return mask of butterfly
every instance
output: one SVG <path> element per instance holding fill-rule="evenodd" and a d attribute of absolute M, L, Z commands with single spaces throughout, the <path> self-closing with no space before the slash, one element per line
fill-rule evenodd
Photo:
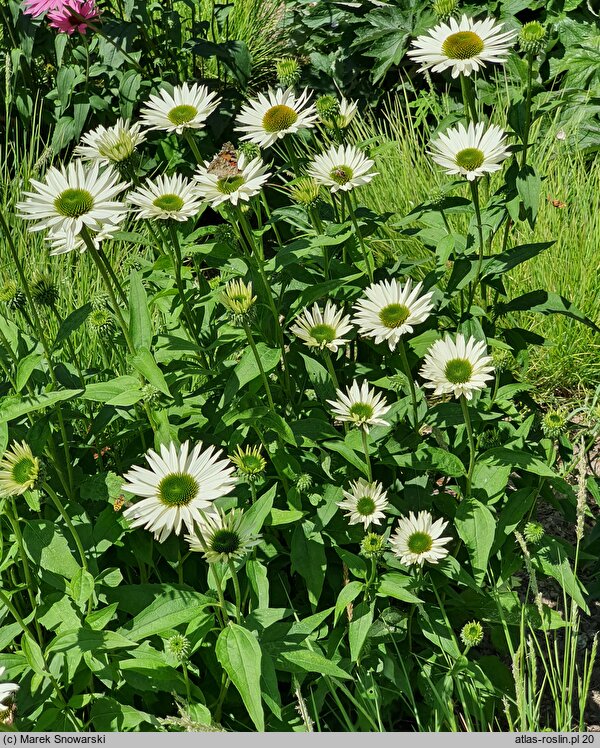
<path fill-rule="evenodd" d="M 213 174 L 220 178 L 235 177 L 241 173 L 238 164 L 238 157 L 236 149 L 231 142 L 226 142 L 218 153 L 213 159 L 207 168 L 207 173 Z"/>
<path fill-rule="evenodd" d="M 566 203 L 563 202 L 557 199 L 553 199 L 548 193 L 547 200 L 548 202 L 556 208 L 561 208 L 561 209 L 566 207 Z"/>

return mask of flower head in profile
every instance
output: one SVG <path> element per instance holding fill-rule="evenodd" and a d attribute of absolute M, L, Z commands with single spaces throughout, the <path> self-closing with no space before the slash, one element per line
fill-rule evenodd
<path fill-rule="evenodd" d="M 354 118 L 358 110 L 358 103 L 355 101 L 349 101 L 343 96 L 339 102 L 336 97 L 330 94 L 326 94 L 317 99 L 316 108 L 320 119 L 323 124 L 330 129 L 338 129 L 342 130 L 348 127 L 350 123 Z"/>
<path fill-rule="evenodd" d="M 297 133 L 300 129 L 313 128 L 317 115 L 314 105 L 309 103 L 310 95 L 306 89 L 297 97 L 292 88 L 283 89 L 279 88 L 275 90 L 271 89 L 265 94 L 258 94 L 257 99 L 251 100 L 243 107 L 236 120 L 237 130 L 243 133 L 240 140 L 249 140 L 264 148 L 270 147 L 279 139 L 286 135 Z"/>
<path fill-rule="evenodd" d="M 51 167 L 46 174 L 44 182 L 30 180 L 34 191 L 24 193 L 25 200 L 16 205 L 20 217 L 35 221 L 29 231 L 49 231 L 48 238 L 52 243 L 57 242 L 63 253 L 81 247 L 83 241 L 80 237 L 83 228 L 95 233 L 98 240 L 118 231 L 127 213 L 127 207 L 115 199 L 128 187 L 128 183 L 120 182 L 118 172 L 110 167 L 101 172 L 97 161 L 86 167 L 80 159 L 60 168 Z"/>
<path fill-rule="evenodd" d="M 34 456 L 30 448 L 25 441 L 19 443 L 15 441 L 5 453 L 0 463 L 0 497 L 8 497 L 21 495 L 36 485 L 40 472 L 40 463 L 38 458 Z"/>
<path fill-rule="evenodd" d="M 52 10 L 48 13 L 48 18 L 50 26 L 63 33 L 71 35 L 77 32 L 82 34 L 86 33 L 89 23 L 99 20 L 99 12 L 94 0 L 63 0 L 61 6 L 56 9 Z"/>
<path fill-rule="evenodd" d="M 506 142 L 506 133 L 499 127 L 492 125 L 486 129 L 483 122 L 475 124 L 471 121 L 466 129 L 462 123 L 439 135 L 437 139 L 431 143 L 429 153 L 434 161 L 444 168 L 445 173 L 450 175 L 459 174 L 471 181 L 488 173 L 499 171 L 502 167 L 502 162 L 511 154 Z"/>
<path fill-rule="evenodd" d="M 396 531 L 389 540 L 393 552 L 400 560 L 404 564 L 408 566 L 415 564 L 422 566 L 426 561 L 435 564 L 448 555 L 448 551 L 444 546 L 453 538 L 441 536 L 448 523 L 440 519 L 434 522 L 431 514 L 426 511 L 420 511 L 417 516 L 411 511 L 408 518 L 404 517 L 399 520 Z"/>
<path fill-rule="evenodd" d="M 194 532 L 185 537 L 191 550 L 201 552 L 209 563 L 227 562 L 241 559 L 261 541 L 261 535 L 252 534 L 245 526 L 243 510 L 232 509 L 227 513 L 218 510 L 217 513 L 205 516 L 204 521 L 200 523 Z"/>
<path fill-rule="evenodd" d="M 296 319 L 294 324 L 291 328 L 291 332 L 304 342 L 310 348 L 327 349 L 335 353 L 341 347 L 349 342 L 345 337 L 352 329 L 349 316 L 343 314 L 343 310 L 338 310 L 334 303 L 328 300 L 323 311 L 316 302 L 311 309 L 306 308 Z"/>
<path fill-rule="evenodd" d="M 185 83 L 180 86 L 176 86 L 170 94 L 165 88 L 160 91 L 158 95 L 152 95 L 140 114 L 142 124 L 151 129 L 161 130 L 181 134 L 186 129 L 196 129 L 203 128 L 208 117 L 215 111 L 221 100 L 215 92 L 209 92 L 207 86 L 195 84 L 191 86 Z"/>
<path fill-rule="evenodd" d="M 220 301 L 226 308 L 230 314 L 236 317 L 245 317 L 249 313 L 257 298 L 253 293 L 253 289 L 252 282 L 246 283 L 240 279 L 235 279 L 227 283 L 224 290 L 220 295 Z"/>
<path fill-rule="evenodd" d="M 234 468 L 228 459 L 219 459 L 222 453 L 211 446 L 203 449 L 201 441 L 190 450 L 190 443 L 186 441 L 178 448 L 172 442 L 169 446 L 161 445 L 160 454 L 150 449 L 145 457 L 151 469 L 135 466 L 124 476 L 123 490 L 143 498 L 122 513 L 133 527 L 143 527 L 153 532 L 161 543 L 173 532 L 179 535 L 184 524 L 189 532 L 194 532 L 194 525 L 203 522 L 205 517 L 214 512 L 213 501 L 233 491 L 235 479 L 232 475 Z"/>
<path fill-rule="evenodd" d="M 349 491 L 342 491 L 345 499 L 336 505 L 345 511 L 350 525 L 362 523 L 365 530 L 372 524 L 379 525 L 385 516 L 385 510 L 388 505 L 387 496 L 380 482 L 368 482 L 360 477 L 357 481 L 351 482 Z"/>
<path fill-rule="evenodd" d="M 249 481 L 256 481 L 265 471 L 267 464 L 261 453 L 261 447 L 256 445 L 243 448 L 238 444 L 235 452 L 230 457 L 231 462 L 237 467 L 238 474 L 244 477 Z"/>
<path fill-rule="evenodd" d="M 355 426 L 362 428 L 368 433 L 370 425 L 388 425 L 386 421 L 382 418 L 390 409 L 382 395 L 371 390 L 367 381 L 363 381 L 360 386 L 355 379 L 350 386 L 346 388 L 346 394 L 340 389 L 336 390 L 337 400 L 328 400 L 336 419 L 343 422 L 348 422 Z"/>
<path fill-rule="evenodd" d="M 153 181 L 149 180 L 142 186 L 129 193 L 126 201 L 135 206 L 136 217 L 151 220 L 172 220 L 180 222 L 184 222 L 198 214 L 201 208 L 202 203 L 195 186 L 191 181 L 180 175 L 160 176 Z"/>
<path fill-rule="evenodd" d="M 234 206 L 241 202 L 248 202 L 250 198 L 258 194 L 271 175 L 260 156 L 251 160 L 247 159 L 244 153 L 238 155 L 231 144 L 226 144 L 221 151 L 213 160 L 199 167 L 194 177 L 198 193 L 214 208 L 225 202 L 229 202 Z"/>
<path fill-rule="evenodd" d="M 348 191 L 368 183 L 378 174 L 372 170 L 374 161 L 366 157 L 363 152 L 353 146 L 339 146 L 333 145 L 327 151 L 316 156 L 309 166 L 307 172 L 316 182 L 329 188 L 332 193 L 340 191 Z"/>
<path fill-rule="evenodd" d="M 491 17 L 478 21 L 463 15 L 459 21 L 452 17 L 437 25 L 426 34 L 420 36 L 412 42 L 413 49 L 408 52 L 408 56 L 421 65 L 420 71 L 430 69 L 434 72 L 441 72 L 449 68 L 453 78 L 457 78 L 460 74 L 468 76 L 486 66 L 486 63 L 504 63 L 508 57 L 512 43 L 517 35 L 515 31 L 502 31 L 504 24 L 498 23 Z"/>
<path fill-rule="evenodd" d="M 145 140 L 145 136 L 141 131 L 141 125 L 138 123 L 131 125 L 129 121 L 119 118 L 115 125 L 107 128 L 101 125 L 83 136 L 80 144 L 75 149 L 74 153 L 84 160 L 97 161 L 103 165 L 118 164 L 130 158 L 138 146 Z"/>
<path fill-rule="evenodd" d="M 22 10 L 25 15 L 29 15 L 33 17 L 38 17 L 49 11 L 60 9 L 64 4 L 66 0 L 23 0 Z"/>
<path fill-rule="evenodd" d="M 355 313 L 353 323 L 358 326 L 361 335 L 374 338 L 376 344 L 387 340 L 390 350 L 394 350 L 402 336 L 413 332 L 413 327 L 425 321 L 429 316 L 433 307 L 432 298 L 434 292 L 422 293 L 422 282 L 412 286 L 412 281 L 409 277 L 404 285 L 394 279 L 373 284 L 365 290 L 365 296 L 354 305 Z"/>
<path fill-rule="evenodd" d="M 472 399 L 473 393 L 486 387 L 486 383 L 493 378 L 493 372 L 492 359 L 487 353 L 486 343 L 471 337 L 467 339 L 459 333 L 454 341 L 448 334 L 443 340 L 436 341 L 429 349 L 425 357 L 420 374 L 426 381 L 424 387 L 433 389 L 435 395 L 451 394 L 457 398 L 463 396 L 468 400 Z"/>
<path fill-rule="evenodd" d="M 7 703 L 8 699 L 12 697 L 20 687 L 16 684 L 8 682 L 6 683 L 0 683 L 0 706 L 7 708 L 8 704 Z M 5 667 L 0 667 L 0 677 L 2 676 L 5 670 Z"/>

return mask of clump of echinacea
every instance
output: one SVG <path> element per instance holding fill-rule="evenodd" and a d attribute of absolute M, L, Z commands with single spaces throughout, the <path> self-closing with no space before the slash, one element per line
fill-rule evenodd
<path fill-rule="evenodd" d="M 13 683 L 7 682 L 5 683 L 0 683 L 0 706 L 6 709 L 8 706 L 8 700 L 19 690 L 19 685 Z M 0 667 L 0 677 L 2 676 L 5 670 L 5 667 Z"/>
<path fill-rule="evenodd" d="M 295 95 L 293 88 L 283 89 L 279 88 L 270 90 L 265 94 L 260 93 L 257 98 L 249 101 L 242 109 L 236 120 L 237 130 L 242 133 L 240 140 L 248 140 L 263 148 L 271 147 L 280 139 L 289 134 L 293 134 L 303 129 L 312 128 L 317 118 L 315 107 L 310 101 L 310 94 L 306 89 L 299 95 Z"/>
<path fill-rule="evenodd" d="M 407 566 L 414 565 L 422 566 L 426 562 L 433 564 L 437 563 L 448 555 L 448 551 L 444 546 L 453 538 L 449 537 L 441 537 L 449 522 L 439 519 L 434 522 L 431 514 L 426 511 L 421 511 L 416 515 L 410 511 L 408 518 L 404 517 L 399 519 L 396 531 L 390 538 L 390 543 L 393 553 L 400 559 L 401 563 Z"/>
<path fill-rule="evenodd" d="M 414 326 L 422 323 L 429 317 L 433 308 L 432 298 L 433 292 L 423 293 L 422 283 L 417 283 L 413 288 L 412 279 L 408 278 L 404 285 L 395 279 L 387 280 L 372 284 L 365 291 L 365 295 L 354 304 L 355 314 L 352 321 L 359 329 L 359 333 L 364 336 L 374 338 L 375 343 L 387 342 L 391 351 L 395 349 L 402 336 L 413 332 Z"/>
<path fill-rule="evenodd" d="M 412 42 L 413 49 L 409 50 L 408 56 L 421 66 L 420 71 L 431 69 L 434 73 L 450 69 L 452 77 L 456 78 L 460 75 L 468 76 L 486 66 L 486 63 L 504 63 L 509 55 L 511 47 L 517 35 L 517 31 L 503 31 L 504 25 L 491 17 L 478 21 L 463 15 L 459 21 L 452 17 L 437 25 L 426 34 L 420 36 Z"/>
<path fill-rule="evenodd" d="M 214 514 L 206 515 L 202 522 L 198 523 L 195 531 L 186 536 L 191 551 L 201 552 L 209 563 L 226 563 L 241 560 L 261 541 L 261 536 L 250 532 L 244 525 L 244 511 L 232 509 L 227 514 L 219 510 Z"/>
<path fill-rule="evenodd" d="M 486 387 L 489 380 L 493 379 L 492 357 L 488 355 L 485 341 L 479 341 L 472 337 L 467 338 L 462 334 L 458 334 L 454 340 L 447 334 L 444 339 L 436 341 L 429 349 L 424 359 L 420 374 L 426 381 L 424 387 L 434 389 L 434 395 L 452 394 L 456 399 L 464 396 L 468 401 L 472 399 L 473 393 Z"/>
<path fill-rule="evenodd" d="M 345 512 L 350 525 L 362 523 L 365 530 L 372 524 L 380 525 L 385 516 L 385 511 L 388 505 L 387 496 L 380 482 L 367 482 L 362 477 L 355 481 L 351 482 L 349 491 L 343 490 L 344 500 L 336 505 Z"/>
<path fill-rule="evenodd" d="M 36 486 L 40 473 L 40 460 L 34 456 L 30 447 L 25 441 L 19 443 L 15 441 L 5 453 L 0 463 L 0 497 L 11 497 L 21 495 Z"/>
<path fill-rule="evenodd" d="M 333 145 L 326 151 L 316 156 L 309 165 L 307 172 L 318 184 L 325 186 L 333 193 L 340 191 L 347 192 L 357 187 L 367 184 L 378 174 L 373 169 L 374 161 L 370 159 L 359 149 L 351 145 L 345 146 L 339 146 Z"/>
<path fill-rule="evenodd" d="M 248 202 L 251 198 L 260 193 L 264 185 L 271 175 L 260 156 L 249 160 L 241 152 L 238 159 L 236 154 L 226 160 L 219 154 L 211 161 L 199 167 L 194 177 L 198 194 L 214 209 L 223 203 L 228 202 L 235 206 L 243 202 Z"/>
<path fill-rule="evenodd" d="M 184 222 L 198 214 L 202 206 L 202 202 L 195 186 L 191 181 L 180 175 L 160 176 L 153 181 L 148 179 L 145 184 L 129 193 L 127 197 L 127 202 L 134 206 L 137 217 L 141 219 Z"/>
<path fill-rule="evenodd" d="M 506 134 L 499 126 L 491 125 L 487 128 L 483 122 L 475 124 L 471 122 L 466 127 L 461 123 L 441 134 L 430 145 L 429 153 L 434 161 L 444 169 L 445 173 L 452 175 L 459 174 L 468 180 L 472 181 L 488 173 L 499 171 L 502 167 L 502 163 L 511 153 L 506 141 Z"/>
<path fill-rule="evenodd" d="M 349 316 L 344 314 L 343 309 L 338 309 L 334 303 L 328 300 L 323 311 L 316 302 L 311 309 L 307 308 L 297 317 L 290 331 L 301 340 L 310 348 L 327 349 L 334 353 L 342 346 L 349 342 L 345 336 L 352 330 Z"/>
<path fill-rule="evenodd" d="M 141 122 L 151 130 L 160 130 L 181 134 L 187 129 L 198 129 L 203 128 L 208 117 L 215 111 L 221 100 L 215 92 L 210 92 L 206 86 L 197 84 L 189 85 L 185 83 L 180 86 L 174 87 L 171 94 L 164 88 L 156 95 L 151 95 L 149 100 L 140 112 Z"/>
<path fill-rule="evenodd" d="M 359 385 L 355 379 L 350 386 L 346 388 L 346 394 L 340 388 L 336 392 L 337 400 L 326 400 L 332 407 L 333 413 L 337 421 L 347 422 L 368 432 L 370 426 L 381 425 L 388 425 L 383 417 L 390 409 L 384 397 L 370 388 L 368 381 L 364 381 Z"/>
<path fill-rule="evenodd" d="M 141 127 L 139 123 L 132 124 L 127 120 L 119 118 L 113 126 L 108 127 L 100 126 L 84 135 L 80 144 L 74 149 L 74 154 L 84 160 L 97 161 L 102 165 L 119 164 L 130 158 L 138 147 L 145 139 L 145 134 L 141 132 Z"/>
<path fill-rule="evenodd" d="M 61 6 L 49 12 L 48 17 L 49 25 L 62 33 L 72 35 L 75 33 L 85 34 L 89 25 L 99 19 L 99 12 L 94 0 L 64 0 Z"/>
<path fill-rule="evenodd" d="M 196 524 L 201 524 L 209 514 L 215 511 L 213 501 L 233 491 L 235 479 L 232 475 L 234 467 L 228 459 L 219 459 L 222 453 L 211 446 L 203 449 L 201 441 L 190 450 L 190 444 L 188 440 L 179 447 L 172 443 L 168 446 L 162 445 L 159 454 L 152 449 L 147 452 L 146 459 L 151 469 L 135 466 L 124 475 L 123 490 L 142 498 L 122 514 L 130 522 L 132 527 L 143 527 L 153 533 L 161 543 L 173 532 L 179 536 L 183 525 L 192 533 Z"/>
<path fill-rule="evenodd" d="M 20 218 L 35 221 L 29 231 L 48 231 L 48 239 L 61 248 L 55 253 L 71 251 L 84 245 L 80 237 L 83 228 L 97 235 L 97 242 L 118 231 L 127 213 L 126 205 L 115 199 L 129 186 L 120 180 L 118 172 L 111 167 L 100 171 L 97 161 L 86 167 L 80 159 L 60 168 L 50 167 L 43 182 L 30 180 L 34 191 L 24 193 L 25 200 L 16 205 Z"/>

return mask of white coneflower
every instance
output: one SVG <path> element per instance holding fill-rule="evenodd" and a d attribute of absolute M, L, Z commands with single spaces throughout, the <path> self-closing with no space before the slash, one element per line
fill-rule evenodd
<path fill-rule="evenodd" d="M 191 86 L 186 83 L 175 87 L 172 94 L 163 88 L 158 95 L 151 95 L 149 101 L 140 114 L 142 123 L 150 129 L 154 129 L 181 134 L 187 128 L 198 129 L 205 126 L 205 121 L 217 107 L 221 100 L 215 92 L 209 92 L 206 86 L 195 84 Z"/>
<path fill-rule="evenodd" d="M 127 188 L 129 184 L 119 181 L 119 174 L 112 166 L 100 172 L 97 161 L 87 168 L 80 159 L 58 169 L 51 167 L 46 174 L 44 182 L 30 180 L 35 192 L 24 192 L 25 201 L 17 204 L 20 217 L 36 221 L 29 231 L 48 230 L 50 241 L 57 236 L 64 238 L 65 252 L 74 249 L 79 235 L 84 227 L 93 232 L 104 232 L 117 231 L 127 213 L 127 207 L 114 199 Z"/>
<path fill-rule="evenodd" d="M 216 514 L 206 516 L 203 522 L 198 525 L 195 532 L 187 535 L 186 539 L 190 546 L 190 550 L 201 552 L 209 563 L 228 562 L 243 558 L 252 548 L 260 543 L 262 536 L 251 534 L 244 526 L 244 511 L 233 509 L 226 514 L 219 510 Z"/>
<path fill-rule="evenodd" d="M 172 220 L 183 222 L 198 214 L 202 205 L 202 202 L 194 185 L 191 181 L 180 175 L 160 176 L 154 181 L 148 180 L 144 185 L 129 193 L 126 200 L 132 205 L 137 206 L 135 210 L 137 217 L 152 220 Z"/>
<path fill-rule="evenodd" d="M 232 474 L 235 468 L 228 459 L 219 459 L 221 452 L 210 446 L 203 451 L 201 442 L 191 450 L 187 441 L 178 448 L 173 444 L 161 446 L 160 455 L 153 450 L 149 450 L 146 457 L 151 469 L 134 466 L 123 478 L 128 482 L 123 485 L 123 490 L 143 498 L 125 511 L 123 515 L 129 520 L 133 527 L 141 526 L 153 532 L 159 541 L 163 542 L 171 533 L 180 534 L 183 523 L 189 532 L 194 532 L 194 524 L 201 524 L 209 513 L 214 513 L 213 501 L 231 492 L 236 481 Z"/>
<path fill-rule="evenodd" d="M 467 339 L 461 334 L 457 334 L 455 342 L 447 334 L 443 340 L 438 340 L 429 348 L 419 374 L 426 380 L 425 387 L 434 389 L 434 395 L 452 394 L 457 398 L 463 396 L 468 400 L 472 399 L 473 392 L 482 389 L 486 386 L 486 382 L 493 378 L 492 356 L 486 355 L 487 350 L 485 341 L 478 341 L 472 337 Z"/>
<path fill-rule="evenodd" d="M 257 297 L 253 295 L 253 286 L 251 281 L 246 284 L 242 279 L 235 279 L 228 282 L 224 289 L 218 297 L 221 302 L 232 315 L 242 317 L 248 314 L 256 301 Z"/>
<path fill-rule="evenodd" d="M 502 168 L 502 162 L 511 154 L 506 142 L 506 134 L 499 126 L 491 125 L 486 129 L 484 123 L 475 124 L 471 122 L 466 129 L 462 123 L 439 135 L 437 139 L 431 143 L 429 153 L 434 161 L 444 168 L 445 172 L 450 175 L 459 174 L 471 181 L 488 173 L 496 172 Z"/>
<path fill-rule="evenodd" d="M 350 482 L 350 491 L 343 491 L 345 500 L 336 505 L 346 511 L 345 515 L 349 520 L 351 526 L 362 522 L 365 530 L 372 524 L 379 525 L 385 516 L 385 510 L 388 505 L 386 494 L 381 483 L 377 482 L 370 483 L 359 477 L 358 481 Z"/>
<path fill-rule="evenodd" d="M 326 348 L 335 353 L 339 347 L 349 342 L 344 336 L 352 330 L 349 316 L 343 314 L 343 310 L 338 310 L 333 302 L 327 301 L 323 312 L 316 302 L 311 309 L 306 308 L 296 319 L 294 325 L 290 328 L 292 333 L 302 340 L 309 347 L 322 349 Z"/>
<path fill-rule="evenodd" d="M 228 201 L 235 206 L 240 202 L 248 202 L 250 198 L 260 193 L 263 186 L 271 175 L 259 156 L 247 162 L 245 155 L 241 153 L 236 163 L 227 170 L 221 169 L 212 162 L 207 162 L 199 168 L 194 177 L 198 192 L 213 208 Z"/>
<path fill-rule="evenodd" d="M 340 389 L 336 390 L 337 400 L 328 400 L 336 419 L 343 422 L 349 422 L 369 432 L 369 426 L 376 425 L 388 425 L 386 421 L 382 418 L 390 409 L 382 395 L 370 389 L 367 381 L 363 381 L 360 386 L 355 379 L 350 386 L 346 388 L 346 394 Z"/>
<path fill-rule="evenodd" d="M 413 332 L 413 326 L 424 322 L 429 316 L 433 307 L 432 300 L 433 292 L 422 293 L 422 282 L 412 288 L 412 279 L 408 278 L 404 286 L 397 280 L 382 281 L 371 285 L 365 291 L 365 297 L 354 304 L 355 313 L 352 322 L 359 327 L 360 334 L 375 339 L 375 343 L 388 342 L 390 350 L 394 350 L 400 339 L 405 334 Z"/>
<path fill-rule="evenodd" d="M 108 127 L 100 126 L 83 136 L 80 144 L 75 149 L 74 154 L 85 160 L 96 160 L 101 164 L 105 165 L 121 163 L 130 157 L 141 143 L 145 141 L 145 136 L 141 131 L 141 125 L 138 123 L 131 125 L 129 121 L 119 118 L 114 126 Z"/>
<path fill-rule="evenodd" d="M 327 151 L 316 156 L 309 166 L 307 172 L 316 182 L 329 188 L 333 194 L 338 191 L 348 191 L 369 183 L 378 172 L 371 171 L 374 161 L 366 157 L 363 152 L 353 146 L 337 146 L 333 145 Z"/>
<path fill-rule="evenodd" d="M 411 511 L 408 518 L 400 518 L 396 531 L 389 541 L 393 552 L 403 564 L 408 565 L 418 564 L 422 566 L 425 561 L 435 564 L 448 555 L 448 550 L 443 546 L 453 538 L 449 537 L 440 537 L 449 523 L 440 519 L 434 522 L 431 514 L 426 511 L 420 511 L 417 516 Z"/>
<path fill-rule="evenodd" d="M 317 116 L 314 105 L 309 103 L 310 95 L 306 89 L 297 97 L 291 87 L 287 89 L 270 89 L 266 94 L 259 94 L 257 99 L 249 101 L 242 109 L 236 120 L 237 130 L 244 133 L 240 140 L 250 140 L 262 148 L 270 147 L 279 139 L 286 135 L 295 133 L 302 129 L 313 127 Z"/>
<path fill-rule="evenodd" d="M 63 231 L 56 231 L 46 235 L 45 239 L 51 246 L 50 256 L 54 256 L 72 251 L 77 251 L 84 252 L 88 247 L 82 236 L 76 236 L 73 240 L 73 236 Z M 112 226 L 106 225 L 96 234 L 90 235 L 90 239 L 95 248 L 99 249 L 102 242 L 113 237 L 120 229 L 120 226 Z"/>
<path fill-rule="evenodd" d="M 0 705 L 6 709 L 8 707 L 7 700 L 14 695 L 15 692 L 19 689 L 19 685 L 12 683 L 8 682 L 6 683 L 0 683 Z M 2 676 L 5 670 L 5 667 L 0 667 L 0 677 Z"/>
<path fill-rule="evenodd" d="M 341 129 L 347 128 L 356 115 L 358 110 L 358 101 L 349 101 L 344 97 L 342 97 L 340 104 L 339 114 L 337 115 L 336 120 L 337 126 Z"/>
<path fill-rule="evenodd" d="M 445 23 L 438 24 L 425 35 L 420 36 L 412 42 L 413 48 L 407 54 L 416 62 L 421 64 L 420 71 L 430 69 L 435 73 L 451 68 L 453 79 L 461 74 L 467 76 L 485 66 L 486 62 L 497 63 L 504 63 L 509 55 L 510 48 L 517 35 L 517 31 L 502 31 L 503 24 L 490 17 L 477 22 L 463 14 L 459 22 L 453 17 Z"/>
<path fill-rule="evenodd" d="M 9 497 L 19 495 L 34 487 L 39 475 L 40 467 L 39 459 L 35 457 L 26 442 L 19 443 L 15 441 L 5 453 L 0 463 L 0 497 Z"/>

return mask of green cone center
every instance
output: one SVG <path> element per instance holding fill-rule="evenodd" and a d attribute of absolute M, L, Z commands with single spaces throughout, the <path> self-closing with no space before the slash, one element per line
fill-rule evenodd
<path fill-rule="evenodd" d="M 240 458 L 240 468 L 244 473 L 253 475 L 261 472 L 265 468 L 265 463 L 262 457 L 251 454 L 247 454 Z"/>
<path fill-rule="evenodd" d="M 244 176 L 239 175 L 234 176 L 221 178 L 217 182 L 217 189 L 223 194 L 228 195 L 234 192 L 240 188 L 245 182 Z"/>
<path fill-rule="evenodd" d="M 165 194 L 157 198 L 153 201 L 153 205 L 162 211 L 167 212 L 176 212 L 181 210 L 184 205 L 183 199 L 177 195 L 173 194 Z"/>
<path fill-rule="evenodd" d="M 379 317 L 382 325 L 388 328 L 397 328 L 401 326 L 406 322 L 410 315 L 410 309 L 406 306 L 402 304 L 390 304 L 383 308 L 379 313 Z"/>
<path fill-rule="evenodd" d="M 465 60 L 472 58 L 481 53 L 484 49 L 484 44 L 481 38 L 477 34 L 472 31 L 460 31 L 447 37 L 442 46 L 442 53 L 451 59 Z"/>
<path fill-rule="evenodd" d="M 459 358 L 448 361 L 445 367 L 445 376 L 448 381 L 453 384 L 463 384 L 471 380 L 473 369 L 472 365 L 468 360 Z"/>
<path fill-rule="evenodd" d="M 484 163 L 485 157 L 484 153 L 480 150 L 476 148 L 466 148 L 457 153 L 455 159 L 458 166 L 468 171 L 473 171 L 479 168 Z"/>
<path fill-rule="evenodd" d="M 311 337 L 315 339 L 319 345 L 323 346 L 324 345 L 332 342 L 336 337 L 336 332 L 334 328 L 326 324 L 317 324 L 311 328 L 310 333 Z"/>
<path fill-rule="evenodd" d="M 364 496 L 357 500 L 356 509 L 357 513 L 363 516 L 370 516 L 374 513 L 376 509 L 376 505 L 372 498 L 368 496 Z"/>
<path fill-rule="evenodd" d="M 414 532 L 409 538 L 407 542 L 408 547 L 411 553 L 417 554 L 421 554 L 429 551 L 433 544 L 433 540 L 429 534 L 422 532 Z"/>
<path fill-rule="evenodd" d="M 298 115 L 291 107 L 284 105 L 277 105 L 270 108 L 263 116 L 262 125 L 265 131 L 269 133 L 276 133 L 286 130 L 296 123 L 298 119 Z"/>
<path fill-rule="evenodd" d="M 330 178 L 338 184 L 343 185 L 347 184 L 351 180 L 353 176 L 353 170 L 349 167 L 345 165 L 341 165 L 335 167 L 330 173 Z"/>
<path fill-rule="evenodd" d="M 28 457 L 24 457 L 15 463 L 12 469 L 12 477 L 15 482 L 20 485 L 25 485 L 36 478 L 36 467 L 34 461 Z"/>
<path fill-rule="evenodd" d="M 198 115 L 198 110 L 193 105 L 179 105 L 170 110 L 167 116 L 172 123 L 177 126 L 186 124 L 193 120 Z"/>
<path fill-rule="evenodd" d="M 195 479 L 189 474 L 178 473 L 168 475 L 161 480 L 158 487 L 158 495 L 162 503 L 168 506 L 184 506 L 190 503 L 196 497 L 199 487 Z"/>
<path fill-rule="evenodd" d="M 352 405 L 349 410 L 350 414 L 355 420 L 360 421 L 365 421 L 373 417 L 373 408 L 370 404 L 357 402 Z"/>
<path fill-rule="evenodd" d="M 238 550 L 240 546 L 240 539 L 238 534 L 233 531 L 225 529 L 220 529 L 215 532 L 210 543 L 211 550 L 215 553 L 232 554 Z"/>
<path fill-rule="evenodd" d="M 92 195 L 89 191 L 82 189 L 67 189 L 60 194 L 54 201 L 54 207 L 59 214 L 65 217 L 76 218 L 89 212 L 94 207 L 94 199 Z"/>
<path fill-rule="evenodd" d="M 126 133 L 122 133 L 119 137 L 112 140 L 112 142 L 106 140 L 98 145 L 98 153 L 103 157 L 113 162 L 118 163 L 128 158 L 133 152 L 135 148 L 131 136 Z"/>

